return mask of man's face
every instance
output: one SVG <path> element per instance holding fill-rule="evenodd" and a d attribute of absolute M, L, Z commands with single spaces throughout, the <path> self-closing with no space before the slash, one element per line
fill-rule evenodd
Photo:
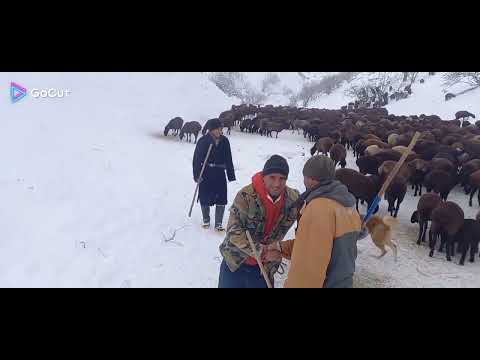
<path fill-rule="evenodd" d="M 214 138 L 219 139 L 221 137 L 222 133 L 222 129 L 220 128 L 216 129 L 211 130 L 211 133 Z"/>
<path fill-rule="evenodd" d="M 279 196 L 285 191 L 287 178 L 285 175 L 279 174 L 274 174 L 276 173 L 272 174 L 271 174 L 264 176 L 264 182 L 267 190 L 271 197 L 277 197 Z"/>
<path fill-rule="evenodd" d="M 319 182 L 318 181 L 306 176 L 304 176 L 304 184 L 306 188 L 306 190 L 309 190 L 313 188 L 319 184 Z"/>

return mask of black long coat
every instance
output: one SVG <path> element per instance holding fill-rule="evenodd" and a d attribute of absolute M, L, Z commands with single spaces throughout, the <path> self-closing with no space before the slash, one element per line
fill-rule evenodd
<path fill-rule="evenodd" d="M 199 189 L 199 197 L 201 206 L 227 205 L 227 184 L 225 171 L 230 182 L 236 180 L 233 164 L 230 144 L 228 139 L 224 136 L 220 137 L 218 145 L 216 145 L 214 139 L 210 134 L 205 134 L 198 142 L 195 151 L 193 161 L 193 174 L 195 182 L 199 178 L 203 163 L 207 154 L 210 144 L 214 145 L 207 161 L 207 165 L 202 176 L 203 180 L 200 184 Z M 213 167 L 209 165 L 216 165 Z"/>

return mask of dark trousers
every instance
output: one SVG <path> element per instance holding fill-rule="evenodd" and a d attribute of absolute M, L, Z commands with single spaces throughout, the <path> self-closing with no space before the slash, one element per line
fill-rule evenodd
<path fill-rule="evenodd" d="M 259 266 L 253 266 L 242 264 L 237 271 L 231 272 L 226 263 L 224 259 L 220 267 L 219 283 L 218 287 L 221 288 L 268 288 L 268 287 L 263 277 Z"/>
<path fill-rule="evenodd" d="M 200 184 L 199 189 L 199 199 L 201 206 L 206 207 L 210 207 L 216 205 L 227 205 L 227 181 L 225 171 L 224 169 L 216 168 L 207 168 L 203 176 L 203 180 Z"/>

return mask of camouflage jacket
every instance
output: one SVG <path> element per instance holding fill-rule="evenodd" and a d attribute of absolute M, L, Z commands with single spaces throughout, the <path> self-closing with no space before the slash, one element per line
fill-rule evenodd
<path fill-rule="evenodd" d="M 220 246 L 220 251 L 228 266 L 232 272 L 236 271 L 248 257 L 254 256 L 250 248 L 249 242 L 246 233 L 248 229 L 259 253 L 260 251 L 260 244 L 267 245 L 283 240 L 287 233 L 297 220 L 297 215 L 298 211 L 295 203 L 301 194 L 298 191 L 287 187 L 286 192 L 285 207 L 277 223 L 269 236 L 265 238 L 264 233 L 266 215 L 264 206 L 259 196 L 255 191 L 253 185 L 249 185 L 241 190 L 237 195 L 230 210 L 230 215 L 227 227 L 226 238 Z M 269 263 L 264 264 L 267 271 L 272 278 L 281 263 Z"/>

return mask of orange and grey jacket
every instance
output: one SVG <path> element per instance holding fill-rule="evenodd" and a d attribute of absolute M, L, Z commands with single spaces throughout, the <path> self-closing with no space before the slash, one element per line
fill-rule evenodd
<path fill-rule="evenodd" d="M 353 286 L 353 275 L 355 271 L 355 263 L 357 255 L 357 241 L 360 237 L 361 227 L 361 219 L 354 207 L 356 201 L 354 196 L 348 192 L 347 188 L 337 180 L 323 182 L 313 190 L 302 195 L 304 203 L 301 214 L 295 240 L 281 241 L 282 254 L 291 261 L 288 277 L 285 283 L 286 288 L 314 287 L 325 288 L 348 288 Z"/>

